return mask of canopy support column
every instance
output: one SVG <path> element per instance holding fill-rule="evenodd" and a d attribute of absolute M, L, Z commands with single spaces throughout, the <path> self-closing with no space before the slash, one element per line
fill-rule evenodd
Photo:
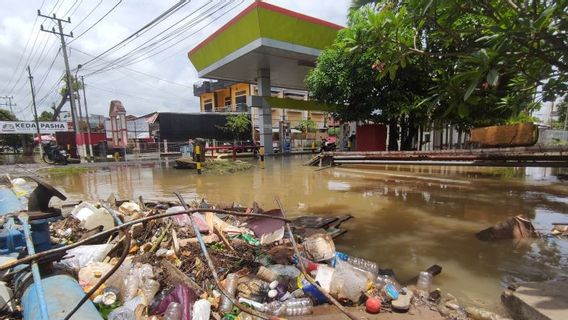
<path fill-rule="evenodd" d="M 262 146 L 264 146 L 266 155 L 270 155 L 273 154 L 272 127 L 272 108 L 267 104 L 262 104 L 262 107 L 260 109 L 259 120 L 260 142 Z M 262 97 L 271 97 L 271 92 L 270 69 L 259 69 L 258 72 L 257 82 L 258 90 L 258 95 Z"/>

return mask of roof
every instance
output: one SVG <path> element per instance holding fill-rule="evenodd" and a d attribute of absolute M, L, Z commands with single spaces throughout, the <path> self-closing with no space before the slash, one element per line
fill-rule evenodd
<path fill-rule="evenodd" d="M 333 43 L 337 33 L 342 27 L 332 23 L 295 12 L 263 2 L 254 2 L 234 18 L 199 44 L 188 53 L 189 58 L 201 77 L 206 78 L 251 83 L 256 82 L 257 70 L 263 68 L 271 69 L 271 79 L 272 85 L 295 89 L 305 89 L 304 79 L 309 69 L 315 65 L 315 61 L 323 49 Z"/>
<path fill-rule="evenodd" d="M 121 102 L 122 101 L 117 100 L 113 100 L 110 102 L 109 115 L 112 116 L 116 116 L 120 114 L 126 114 L 126 111 L 124 107 Z"/>

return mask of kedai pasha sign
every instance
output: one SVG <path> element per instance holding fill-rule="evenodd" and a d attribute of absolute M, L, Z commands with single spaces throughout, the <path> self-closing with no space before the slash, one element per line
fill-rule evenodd
<path fill-rule="evenodd" d="M 0 134 L 37 134 L 36 123 L 33 121 L 0 121 Z M 40 134 L 52 134 L 52 133 L 69 131 L 67 122 L 39 122 L 40 130 Z"/>

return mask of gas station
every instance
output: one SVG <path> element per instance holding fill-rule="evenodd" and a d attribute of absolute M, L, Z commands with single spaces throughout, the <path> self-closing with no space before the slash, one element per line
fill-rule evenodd
<path fill-rule="evenodd" d="M 270 90 L 272 86 L 306 91 L 304 80 L 307 74 L 315 65 L 317 58 L 323 49 L 332 44 L 338 31 L 344 27 L 335 24 L 263 2 L 256 1 L 190 51 L 187 56 L 198 72 L 200 78 L 257 84 L 258 92 L 247 97 L 247 106 L 259 109 L 260 129 L 260 142 L 268 154 L 272 154 L 272 108 L 280 108 L 315 111 L 331 111 L 333 107 L 315 102 L 273 97 Z M 280 136 L 283 140 L 290 134 L 291 127 L 283 121 L 280 126 Z"/>

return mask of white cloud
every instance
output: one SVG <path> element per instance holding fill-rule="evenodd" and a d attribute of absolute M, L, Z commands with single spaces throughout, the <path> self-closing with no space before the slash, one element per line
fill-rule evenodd
<path fill-rule="evenodd" d="M 216 30 L 253 1 L 245 0 L 238 8 L 219 18 L 215 18 L 209 26 L 184 40 L 176 39 L 167 45 L 176 44 L 159 54 L 132 65 L 129 68 L 184 85 L 177 85 L 152 78 L 123 68 L 86 77 L 88 103 L 90 113 L 107 114 L 110 100 L 115 99 L 121 100 L 129 113 L 141 115 L 154 111 L 198 112 L 198 99 L 193 96 L 192 85 L 198 80 L 196 71 L 187 58 L 186 52 Z M 53 24 L 40 18 L 32 30 L 37 11 L 44 0 L 4 0 L 0 17 L 0 95 L 14 95 L 19 118 L 31 119 L 31 109 L 27 108 L 32 102 L 23 62 L 29 60 L 33 73 L 37 99 L 47 96 L 38 106 L 40 111 L 47 110 L 58 98 L 58 86 L 54 87 L 64 70 L 62 55 L 53 59 L 59 48 L 59 40 L 55 35 L 40 32 L 32 56 L 28 47 L 21 65 L 16 71 L 18 61 L 24 52 L 25 45 L 31 34 L 30 47 L 38 32 L 40 23 L 50 30 Z M 72 68 L 91 59 L 88 55 L 82 54 L 78 50 L 94 55 L 100 54 L 140 28 L 179 0 L 162 1 L 144 0 L 140 1 L 123 1 L 116 9 L 85 35 L 71 43 L 70 62 Z M 320 1 L 297 0 L 293 1 L 271 0 L 267 2 L 295 11 L 339 24 L 345 25 L 349 0 Z M 72 23 L 63 25 L 66 33 L 72 31 L 76 37 L 94 23 L 118 1 L 104 1 L 82 24 L 78 25 L 99 1 L 79 1 L 80 5 L 71 17 Z M 206 0 L 193 0 L 187 6 L 160 25 L 105 59 L 115 59 L 140 45 L 151 44 L 151 37 L 164 33 L 166 28 L 206 3 Z M 47 15 L 58 1 L 57 16 L 62 17 L 76 1 L 70 0 L 46 0 L 41 12 Z M 86 66 L 78 75 L 85 74 L 104 64 L 93 63 Z M 209 22 L 213 18 L 209 18 L 187 32 L 188 35 Z M 53 60 L 53 66 L 49 74 L 47 73 Z M 213 0 L 214 5 L 222 0 Z M 230 5 L 238 2 L 233 0 Z"/>

